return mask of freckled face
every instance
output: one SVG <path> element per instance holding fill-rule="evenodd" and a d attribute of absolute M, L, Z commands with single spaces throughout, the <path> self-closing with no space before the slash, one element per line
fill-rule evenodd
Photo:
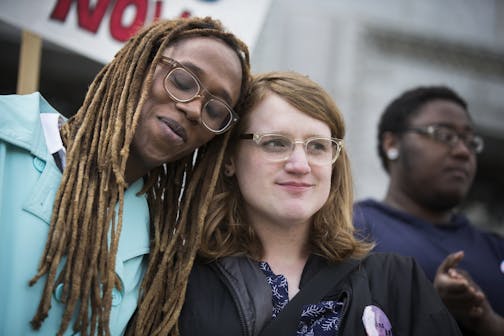
<path fill-rule="evenodd" d="M 164 163 L 176 160 L 191 152 L 196 148 L 211 140 L 215 135 L 206 128 L 201 122 L 201 108 L 204 102 L 201 98 L 196 98 L 190 102 L 182 103 L 172 100 L 166 92 L 163 83 L 170 67 L 164 64 L 159 64 L 155 71 L 148 97 L 143 107 L 131 148 L 128 168 L 141 176 Z M 222 41 L 216 38 L 208 37 L 191 37 L 175 42 L 164 51 L 164 56 L 174 59 L 192 71 L 198 78 L 203 86 L 212 94 L 224 100 L 229 106 L 234 107 L 239 98 L 242 76 L 241 63 L 234 50 Z"/>
<path fill-rule="evenodd" d="M 309 163 L 302 144 L 297 144 L 290 157 L 285 162 L 274 162 L 268 161 L 261 149 L 251 140 L 241 140 L 238 146 L 236 155 L 231 160 L 240 189 L 244 199 L 247 215 L 252 225 L 256 223 L 285 226 L 302 225 L 309 225 L 312 217 L 325 203 L 329 195 L 331 183 L 332 165 L 315 166 Z M 247 125 L 245 133 L 279 133 L 303 140 L 309 137 L 316 136 L 330 137 L 331 133 L 328 125 L 321 121 L 313 118 L 295 108 L 275 94 L 270 94 L 252 110 L 247 118 Z"/>

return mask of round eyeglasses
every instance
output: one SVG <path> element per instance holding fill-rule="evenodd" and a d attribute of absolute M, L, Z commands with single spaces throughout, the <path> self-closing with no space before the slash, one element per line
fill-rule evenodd
<path fill-rule="evenodd" d="M 343 139 L 320 137 L 311 137 L 304 140 L 296 140 L 290 137 L 284 135 L 268 133 L 269 134 L 246 133 L 239 136 L 241 140 L 252 140 L 262 151 L 268 160 L 274 162 L 279 162 L 287 160 L 291 156 L 296 144 L 303 144 L 304 149 L 309 163 L 316 165 L 326 165 L 333 164 L 337 159 L 343 146 Z"/>
<path fill-rule="evenodd" d="M 429 125 L 422 127 L 411 127 L 404 130 L 404 132 L 415 132 L 427 136 L 436 141 L 447 145 L 453 147 L 461 140 L 469 150 L 477 154 L 481 153 L 484 148 L 484 143 L 483 139 L 479 136 L 472 133 L 467 133 L 465 134 L 459 133 L 452 128 L 440 125 Z"/>
<path fill-rule="evenodd" d="M 222 133 L 228 130 L 232 124 L 239 120 L 238 116 L 229 105 L 219 98 L 213 95 L 203 86 L 198 78 L 188 69 L 173 59 L 166 57 L 162 57 L 160 62 L 171 67 L 164 79 L 164 87 L 170 98 L 177 102 L 185 103 L 191 101 L 196 98 L 204 98 L 204 103 L 201 109 L 201 121 L 206 128 L 212 132 L 217 134 Z"/>

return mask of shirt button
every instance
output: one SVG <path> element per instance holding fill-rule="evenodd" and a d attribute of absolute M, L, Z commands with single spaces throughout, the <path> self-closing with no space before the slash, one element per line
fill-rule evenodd
<path fill-rule="evenodd" d="M 122 293 L 120 293 L 115 287 L 112 291 L 112 306 L 117 306 L 121 303 L 122 299 Z"/>
<path fill-rule="evenodd" d="M 115 287 L 112 292 L 112 305 L 115 306 L 119 305 L 122 301 L 122 295 Z M 62 293 L 63 291 L 63 284 L 59 283 L 61 284 L 58 284 L 54 291 L 54 298 L 59 302 L 61 302 Z"/>
<path fill-rule="evenodd" d="M 54 298 L 59 302 L 61 302 L 61 300 L 63 289 L 63 284 L 61 283 L 57 285 L 54 291 Z"/>
<path fill-rule="evenodd" d="M 44 161 L 37 157 L 34 157 L 33 162 L 33 164 L 35 168 L 38 172 L 42 172 L 44 169 L 46 164 L 45 161 Z"/>

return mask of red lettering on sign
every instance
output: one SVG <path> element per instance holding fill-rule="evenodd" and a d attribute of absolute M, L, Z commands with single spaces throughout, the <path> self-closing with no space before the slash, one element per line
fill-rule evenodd
<path fill-rule="evenodd" d="M 110 0 L 98 0 L 94 8 L 90 8 L 89 0 L 77 0 L 78 26 L 93 33 L 97 32 L 101 22 L 109 5 Z M 52 12 L 50 17 L 52 19 L 64 22 L 66 20 L 71 4 L 76 0 L 58 0 L 55 7 Z"/>
<path fill-rule="evenodd" d="M 72 0 L 58 0 L 50 16 L 51 19 L 64 22 L 68 14 Z"/>
<path fill-rule="evenodd" d="M 147 18 L 149 0 L 116 0 L 111 12 L 109 26 L 112 37 L 116 40 L 123 42 L 127 40 L 139 30 L 144 25 Z M 97 32 L 104 18 L 108 8 L 111 4 L 111 0 L 95 0 L 96 4 L 92 9 L 90 5 L 90 0 L 57 0 L 56 4 L 51 13 L 50 18 L 57 21 L 65 22 L 68 16 L 71 7 L 73 3 L 77 2 L 77 10 L 78 26 L 83 29 L 92 33 Z M 135 14 L 133 21 L 128 24 L 123 24 L 123 17 L 128 6 L 134 6 Z M 161 17 L 163 0 L 156 0 L 153 14 L 152 15 L 152 22 Z M 186 18 L 192 15 L 191 10 L 183 10 L 179 17 Z"/>
<path fill-rule="evenodd" d="M 110 31 L 113 38 L 121 42 L 125 41 L 135 34 L 137 30 L 141 28 L 144 23 L 146 18 L 147 10 L 148 5 L 147 0 L 117 0 L 111 15 L 110 22 Z M 136 13 L 135 17 L 133 21 L 130 25 L 123 25 L 122 20 L 126 8 L 131 5 L 136 7 Z"/>
<path fill-rule="evenodd" d="M 187 18 L 191 17 L 191 11 L 187 10 L 183 10 L 180 15 L 179 17 L 182 18 Z"/>
<path fill-rule="evenodd" d="M 155 9 L 154 16 L 153 20 L 155 21 L 157 20 L 161 17 L 162 9 L 162 0 L 157 0 L 155 4 Z"/>

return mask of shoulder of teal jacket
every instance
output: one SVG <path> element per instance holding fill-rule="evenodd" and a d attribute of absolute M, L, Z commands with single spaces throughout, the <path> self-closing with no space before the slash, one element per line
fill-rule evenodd
<path fill-rule="evenodd" d="M 41 124 L 40 117 L 40 113 L 58 113 L 43 97 L 38 91 L 34 93 L 25 95 L 0 95 L 0 140 L 4 141 L 28 150 L 38 157 L 44 157 L 47 152 L 46 144 Z"/>

